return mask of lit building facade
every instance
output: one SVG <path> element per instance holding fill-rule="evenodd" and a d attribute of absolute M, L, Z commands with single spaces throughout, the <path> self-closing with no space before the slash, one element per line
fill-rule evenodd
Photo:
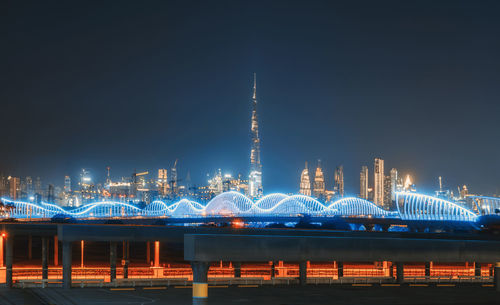
<path fill-rule="evenodd" d="M 250 160 L 249 189 L 249 196 L 252 198 L 257 198 L 261 197 L 263 193 L 262 182 L 262 166 L 260 158 L 260 144 L 259 131 L 257 109 L 256 86 L 256 75 L 254 72 L 254 80 L 252 100 L 252 106 L 251 129 L 251 149 Z"/>
<path fill-rule="evenodd" d="M 166 196 L 168 193 L 168 174 L 167 169 L 159 169 L 158 172 L 158 176 L 157 180 L 158 190 L 160 196 Z"/>
<path fill-rule="evenodd" d="M 299 193 L 307 196 L 311 196 L 311 183 L 308 168 L 307 161 L 305 164 L 305 167 L 301 174 L 300 182 Z"/>
<path fill-rule="evenodd" d="M 360 198 L 368 200 L 368 177 L 369 179 L 368 167 L 366 166 L 362 166 L 360 174 L 360 191 L 359 196 Z"/>
<path fill-rule="evenodd" d="M 339 197 L 343 197 L 344 195 L 344 175 L 343 166 L 341 165 L 336 168 L 334 176 L 334 189 L 335 195 Z"/>
<path fill-rule="evenodd" d="M 391 201 L 395 201 L 395 195 L 398 190 L 398 172 L 396 168 L 392 168 L 390 172 L 390 176 L 391 194 L 391 198 L 390 196 Z"/>
<path fill-rule="evenodd" d="M 384 180 L 385 176 L 384 175 L 384 160 L 383 160 L 379 158 L 375 158 L 374 165 L 374 190 L 373 201 L 376 205 L 381 206 L 385 205 L 384 204 Z"/>
<path fill-rule="evenodd" d="M 315 172 L 315 176 L 313 186 L 313 197 L 319 198 L 322 199 L 325 197 L 325 181 L 323 172 L 321 167 L 321 163 L 319 159 L 318 161 L 318 165 Z"/>

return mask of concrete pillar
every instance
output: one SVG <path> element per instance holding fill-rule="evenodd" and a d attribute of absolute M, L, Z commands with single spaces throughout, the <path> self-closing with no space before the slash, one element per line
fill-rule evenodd
<path fill-rule="evenodd" d="M 80 244 L 81 252 L 81 268 L 85 267 L 84 266 L 84 249 L 85 245 L 84 247 L 85 243 L 84 240 L 81 240 Z"/>
<path fill-rule="evenodd" d="M 430 262 L 425 262 L 425 275 L 426 277 L 430 277 Z"/>
<path fill-rule="evenodd" d="M 234 272 L 234 277 L 236 278 L 240 278 L 241 276 L 241 262 L 233 262 Z"/>
<path fill-rule="evenodd" d="M 209 263 L 205 262 L 191 262 L 191 265 L 193 273 L 193 284 L 192 288 L 193 296 L 193 305 L 204 305 L 208 304 L 208 277 Z"/>
<path fill-rule="evenodd" d="M 123 268 L 123 278 L 128 278 L 129 256 L 129 243 L 127 240 L 125 243 L 124 241 L 123 256 L 124 261 Z"/>
<path fill-rule="evenodd" d="M 154 265 L 155 267 L 159 267 L 160 263 L 159 264 L 160 258 L 159 258 L 160 256 L 160 243 L 159 241 L 155 241 L 155 258 Z"/>
<path fill-rule="evenodd" d="M 404 263 L 402 262 L 396 262 L 396 272 L 397 282 L 401 284 L 404 282 Z"/>
<path fill-rule="evenodd" d="M 152 262 L 151 261 L 150 256 L 151 258 L 150 251 L 150 244 L 149 240 L 146 244 L 146 261 L 148 265 Z"/>
<path fill-rule="evenodd" d="M 116 242 L 110 242 L 110 282 L 113 282 L 116 278 L 116 268 L 117 250 L 117 246 Z"/>
<path fill-rule="evenodd" d="M 500 292 L 500 262 L 496 262 L 494 269 L 494 284 L 496 288 L 496 290 Z"/>
<path fill-rule="evenodd" d="M 56 234 L 54 237 L 54 266 L 58 266 L 58 257 L 59 259 L 58 251 L 59 247 L 58 249 L 58 237 Z"/>
<path fill-rule="evenodd" d="M 28 260 L 31 260 L 32 258 L 32 237 L 30 234 L 28 237 Z"/>
<path fill-rule="evenodd" d="M 276 267 L 275 269 L 276 263 L 275 261 L 272 261 L 271 270 L 271 278 L 275 278 L 276 272 Z"/>
<path fill-rule="evenodd" d="M 5 262 L 6 268 L 6 284 L 8 288 L 12 288 L 12 283 L 13 285 L 12 278 L 13 258 L 13 249 L 14 237 L 15 236 L 11 235 L 6 238 L 5 242 L 6 246 L 6 264 Z"/>
<path fill-rule="evenodd" d="M 481 264 L 476 262 L 475 264 L 474 275 L 476 277 L 480 277 L 481 275 Z"/>
<path fill-rule="evenodd" d="M 338 278 L 340 278 L 344 277 L 343 262 L 337 262 L 337 268 L 338 274 Z"/>
<path fill-rule="evenodd" d="M 307 261 L 303 261 L 299 262 L 299 284 L 303 286 L 307 284 Z"/>
<path fill-rule="evenodd" d="M 42 237 L 41 241 L 42 243 L 42 279 L 48 279 L 48 241 L 47 237 Z"/>
<path fill-rule="evenodd" d="M 72 288 L 71 287 L 72 265 L 72 243 L 65 240 L 62 244 L 63 258 L 62 256 L 63 270 L 63 288 L 68 289 Z"/>

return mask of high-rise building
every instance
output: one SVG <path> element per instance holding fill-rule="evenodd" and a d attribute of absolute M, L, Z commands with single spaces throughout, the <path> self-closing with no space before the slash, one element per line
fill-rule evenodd
<path fill-rule="evenodd" d="M 42 195 L 43 191 L 42 189 L 42 185 L 41 178 L 39 177 L 37 177 L 35 181 L 35 193 L 39 195 Z"/>
<path fill-rule="evenodd" d="M 325 194 L 325 181 L 323 172 L 321 167 L 321 163 L 319 159 L 318 161 L 318 165 L 316 169 L 314 181 L 313 186 L 313 195 L 314 197 L 323 199 Z"/>
<path fill-rule="evenodd" d="M 167 169 L 159 169 L 158 172 L 158 178 L 157 183 L 158 187 L 158 191 L 161 197 L 162 196 L 166 196 L 168 193 L 168 180 Z"/>
<path fill-rule="evenodd" d="M 391 194 L 390 199 L 391 197 L 391 201 L 395 201 L 395 196 L 397 191 L 399 191 L 398 188 L 398 172 L 396 168 L 392 168 L 390 172 Z"/>
<path fill-rule="evenodd" d="M 256 75 L 254 72 L 254 80 L 252 100 L 252 106 L 251 129 L 251 146 L 250 163 L 249 186 L 249 196 L 253 198 L 257 198 L 262 196 L 263 191 L 262 184 L 262 167 L 260 159 L 260 141 L 258 129 L 257 101 L 256 94 Z"/>
<path fill-rule="evenodd" d="M 171 169 L 171 177 L 169 183 L 170 187 L 170 191 L 174 196 L 175 197 L 177 195 L 178 191 L 178 180 L 177 167 L 178 159 L 176 159 L 172 168 Z"/>
<path fill-rule="evenodd" d="M 70 193 L 71 191 L 71 180 L 70 176 L 65 176 L 64 181 L 64 192 L 66 193 Z"/>
<path fill-rule="evenodd" d="M 359 196 L 360 198 L 368 200 L 368 190 L 369 186 L 368 182 L 369 175 L 367 166 L 362 166 L 360 174 L 360 192 Z"/>
<path fill-rule="evenodd" d="M 336 196 L 343 197 L 344 195 L 344 175 L 343 166 L 341 165 L 336 168 L 334 178 L 334 191 Z"/>
<path fill-rule="evenodd" d="M 19 196 L 20 190 L 20 178 L 14 177 L 9 177 L 9 195 L 12 200 L 17 200 Z"/>
<path fill-rule="evenodd" d="M 379 158 L 375 158 L 374 165 L 374 193 L 373 200 L 376 205 L 383 206 L 384 204 L 384 160 L 383 160 Z"/>
<path fill-rule="evenodd" d="M 392 204 L 392 198 L 391 200 L 392 191 L 392 187 L 391 176 L 385 176 L 384 179 L 384 205 L 383 203 L 384 208 L 390 208 Z"/>
<path fill-rule="evenodd" d="M 305 167 L 301 174 L 300 183 L 299 193 L 307 196 L 311 196 L 311 185 L 307 162 L 305 162 Z"/>

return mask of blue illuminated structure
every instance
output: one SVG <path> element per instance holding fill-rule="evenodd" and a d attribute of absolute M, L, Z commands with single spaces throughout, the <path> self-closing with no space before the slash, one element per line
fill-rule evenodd
<path fill-rule="evenodd" d="M 426 195 L 415 193 L 401 192 L 396 194 L 396 207 L 402 220 L 417 220 L 430 221 L 434 220 L 443 221 L 467 221 L 472 222 L 476 221 L 478 216 L 470 210 L 455 203 L 442 199 Z"/>
<path fill-rule="evenodd" d="M 90 203 L 77 208 L 65 209 L 56 205 L 43 202 L 39 204 L 1 199 L 4 203 L 10 206 L 9 217 L 18 218 L 51 218 L 57 215 L 78 218 L 155 217 L 195 218 L 203 217 L 290 216 L 306 215 L 318 217 L 340 216 L 347 217 L 386 218 L 397 218 L 405 220 L 440 221 L 460 221 L 473 222 L 477 220 L 478 214 L 455 203 L 434 197 L 415 193 L 400 192 L 396 194 L 397 211 L 389 211 L 382 209 L 371 202 L 360 198 L 350 197 L 343 198 L 326 205 L 311 197 L 303 195 L 288 195 L 280 193 L 269 194 L 255 201 L 238 192 L 231 191 L 220 194 L 204 205 L 191 200 L 185 199 L 170 204 L 157 200 L 143 208 L 127 203 L 112 201 L 105 201 Z"/>

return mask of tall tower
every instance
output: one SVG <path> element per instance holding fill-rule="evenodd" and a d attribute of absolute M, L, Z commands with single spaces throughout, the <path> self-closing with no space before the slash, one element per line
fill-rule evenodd
<path fill-rule="evenodd" d="M 305 167 L 301 174 L 300 186 L 299 193 L 304 195 L 311 196 L 311 190 L 310 175 L 309 177 L 307 162 L 305 163 Z"/>
<path fill-rule="evenodd" d="M 397 187 L 398 179 L 398 172 L 396 168 L 392 168 L 390 172 L 391 188 L 391 202 L 394 201 L 395 201 L 395 196 L 397 191 L 398 191 Z"/>
<path fill-rule="evenodd" d="M 334 176 L 334 190 L 336 194 L 334 195 L 341 197 L 345 196 L 344 195 L 344 177 L 343 166 L 341 165 L 336 168 Z"/>
<path fill-rule="evenodd" d="M 316 169 L 313 187 L 313 196 L 320 199 L 324 199 L 325 191 L 325 181 L 323 172 L 321 167 L 321 163 L 319 159 L 318 161 L 318 165 Z"/>
<path fill-rule="evenodd" d="M 384 160 L 383 160 L 379 158 L 375 158 L 374 167 L 374 202 L 376 205 L 383 206 L 384 204 L 384 177 L 385 179 L 384 172 Z"/>
<path fill-rule="evenodd" d="M 360 174 L 360 195 L 359 193 L 360 198 L 368 200 L 368 174 L 368 167 L 366 166 L 362 166 Z"/>
<path fill-rule="evenodd" d="M 262 183 L 262 167 L 260 159 L 260 141 L 258 129 L 257 101 L 256 94 L 256 73 L 254 73 L 254 80 L 252 100 L 252 106 L 251 129 L 251 146 L 250 163 L 249 186 L 249 194 L 251 198 L 256 198 L 261 197 L 263 192 Z"/>

